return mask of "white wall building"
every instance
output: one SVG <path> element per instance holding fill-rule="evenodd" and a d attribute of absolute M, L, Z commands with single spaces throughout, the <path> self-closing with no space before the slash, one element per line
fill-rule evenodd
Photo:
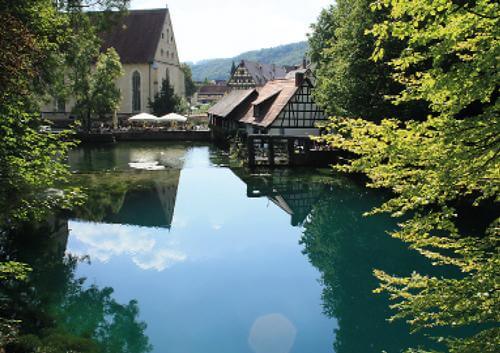
<path fill-rule="evenodd" d="M 118 113 L 128 115 L 140 112 L 149 112 L 148 103 L 161 88 L 162 80 L 168 78 L 177 95 L 184 96 L 185 92 L 184 74 L 181 69 L 169 8 L 161 9 L 139 10 L 131 10 L 105 33 L 101 35 L 103 51 L 111 47 L 115 48 L 119 55 L 125 74 L 117 80 L 116 84 L 120 89 L 122 97 Z M 60 115 L 68 115 L 73 107 L 71 99 L 66 103 L 54 100 L 45 106 L 42 110 L 48 117 Z"/>

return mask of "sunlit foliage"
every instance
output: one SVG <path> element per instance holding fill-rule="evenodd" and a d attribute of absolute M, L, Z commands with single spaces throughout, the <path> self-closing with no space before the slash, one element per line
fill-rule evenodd
<path fill-rule="evenodd" d="M 495 1 L 481 0 L 473 1 L 380 0 L 371 5 L 374 12 L 386 14 L 366 33 L 374 38 L 376 46 L 371 58 L 375 64 L 384 62 L 392 67 L 393 78 L 402 85 L 402 90 L 391 98 L 395 105 L 421 101 L 428 103 L 432 113 L 415 121 L 387 119 L 377 123 L 340 114 L 327 126 L 330 133 L 325 139 L 331 146 L 353 152 L 357 157 L 336 169 L 349 172 L 360 172 L 368 175 L 370 187 L 391 189 L 395 196 L 371 213 L 386 212 L 396 217 L 407 215 L 393 236 L 407 242 L 437 265 L 454 265 L 461 269 L 463 277 L 456 279 L 445 279 L 415 274 L 408 278 L 399 278 L 381 271 L 374 272 L 381 281 L 380 291 L 390 292 L 397 313 L 393 318 L 404 318 L 417 330 L 436 327 L 469 328 L 469 335 L 443 338 L 451 352 L 494 352 L 500 343 L 499 252 L 499 228 L 497 207 L 500 172 L 500 131 L 498 93 L 498 73 L 500 5 Z M 395 39 L 405 43 L 405 47 L 397 57 L 387 56 L 385 45 Z M 483 214 L 474 227 L 465 227 L 460 221 L 469 213 Z"/>

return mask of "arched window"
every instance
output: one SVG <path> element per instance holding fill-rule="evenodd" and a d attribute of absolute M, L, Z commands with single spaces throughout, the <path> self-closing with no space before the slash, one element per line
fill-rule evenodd
<path fill-rule="evenodd" d="M 132 76 L 132 108 L 133 112 L 139 112 L 141 109 L 141 79 L 140 75 L 138 71 L 134 71 L 133 75 Z"/>
<path fill-rule="evenodd" d="M 170 74 L 169 69 L 167 66 L 166 70 L 165 79 L 168 80 L 166 81 L 170 83 Z"/>

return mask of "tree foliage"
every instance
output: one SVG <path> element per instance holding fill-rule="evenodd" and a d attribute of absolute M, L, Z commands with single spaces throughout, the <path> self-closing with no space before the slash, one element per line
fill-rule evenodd
<path fill-rule="evenodd" d="M 317 86 L 315 93 L 316 100 L 321 105 L 331 114 L 352 117 L 359 117 L 374 121 L 380 121 L 383 117 L 418 118 L 426 107 L 419 102 L 409 102 L 396 106 L 387 100 L 387 96 L 392 96 L 399 93 L 402 89 L 402 85 L 391 77 L 391 67 L 384 61 L 373 62 L 371 58 L 375 45 L 375 39 L 364 33 L 376 23 L 384 21 L 388 18 L 386 12 L 374 12 L 370 11 L 371 0 L 338 0 L 335 4 L 322 11 L 316 23 L 312 25 L 313 33 L 309 36 L 310 56 L 316 68 Z M 391 38 L 380 44 L 389 59 L 398 56 L 403 47 L 404 41 L 398 38 Z"/>
<path fill-rule="evenodd" d="M 169 79 L 163 79 L 162 84 L 160 92 L 156 93 L 153 99 L 149 101 L 149 106 L 153 113 L 157 116 L 162 116 L 174 112 L 178 112 L 183 109 L 181 108 L 182 102 L 181 98 L 176 95 L 174 89 L 170 84 Z"/>
<path fill-rule="evenodd" d="M 39 93 L 46 92 L 53 81 L 50 71 L 60 62 L 60 53 L 67 38 L 63 30 L 66 22 L 55 9 L 50 1 L 33 1 L 21 2 L 1 1 L 2 12 L 0 16 L 0 45 L 2 49 L 0 56 L 0 150 L 0 206 L 2 210 L 0 217 L 0 228 L 7 227 L 17 220 L 40 217 L 46 209 L 57 206 L 67 206 L 66 202 L 71 200 L 74 194 L 70 189 L 64 193 L 53 190 L 57 184 L 64 181 L 68 173 L 64 161 L 66 153 L 73 144 L 67 139 L 67 134 L 53 135 L 40 132 L 40 126 L 44 123 L 40 116 L 38 103 L 40 99 Z"/>
<path fill-rule="evenodd" d="M 121 98 L 121 94 L 119 89 L 116 84 L 116 79 L 124 74 L 119 56 L 114 48 L 110 48 L 105 52 L 100 54 L 94 71 L 91 77 L 91 85 L 90 89 L 92 108 L 93 114 L 100 118 L 103 118 L 107 115 L 116 111 L 119 106 Z"/>
<path fill-rule="evenodd" d="M 385 119 L 378 124 L 362 119 L 351 119 L 341 116 L 334 117 L 328 127 L 330 134 L 324 139 L 332 146 L 353 152 L 358 157 L 336 168 L 343 171 L 365 173 L 370 179 L 369 186 L 393 190 L 394 197 L 370 213 L 387 212 L 396 217 L 406 215 L 406 219 L 392 235 L 402 240 L 438 265 L 455 265 L 464 273 L 459 279 L 444 279 L 415 273 L 410 277 L 396 277 L 382 271 L 374 272 L 381 281 L 379 291 L 389 292 L 398 312 L 392 319 L 405 318 L 416 330 L 439 327 L 466 327 L 473 331 L 469 336 L 443 337 L 451 352 L 495 352 L 500 343 L 499 253 L 499 221 L 495 206 L 498 201 L 500 137 L 498 90 L 498 71 L 500 6 L 496 1 L 482 0 L 471 2 L 442 0 L 436 1 L 381 0 L 374 3 L 371 9 L 378 13 L 388 14 L 388 18 L 376 21 L 370 31 L 376 46 L 371 59 L 376 63 L 386 62 L 393 69 L 393 78 L 404 87 L 392 100 L 395 105 L 421 101 L 427 102 L 432 111 L 424 121 Z M 486 215 L 482 225 L 472 228 L 463 226 L 463 218 L 478 208 Z M 405 47 L 396 58 L 387 55 L 386 44 L 396 39 L 405 43 Z"/>
<path fill-rule="evenodd" d="M 192 72 L 191 67 L 187 64 L 183 63 L 182 65 L 181 63 L 181 70 L 182 70 L 184 74 L 185 88 L 185 94 L 188 98 L 193 96 L 197 89 L 192 77 Z"/>

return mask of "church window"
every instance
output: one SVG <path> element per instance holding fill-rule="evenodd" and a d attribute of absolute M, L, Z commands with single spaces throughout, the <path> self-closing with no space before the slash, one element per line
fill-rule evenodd
<path fill-rule="evenodd" d="M 134 71 L 133 75 L 132 76 L 132 108 L 133 112 L 137 112 L 141 110 L 141 79 L 140 75 L 138 71 Z"/>

